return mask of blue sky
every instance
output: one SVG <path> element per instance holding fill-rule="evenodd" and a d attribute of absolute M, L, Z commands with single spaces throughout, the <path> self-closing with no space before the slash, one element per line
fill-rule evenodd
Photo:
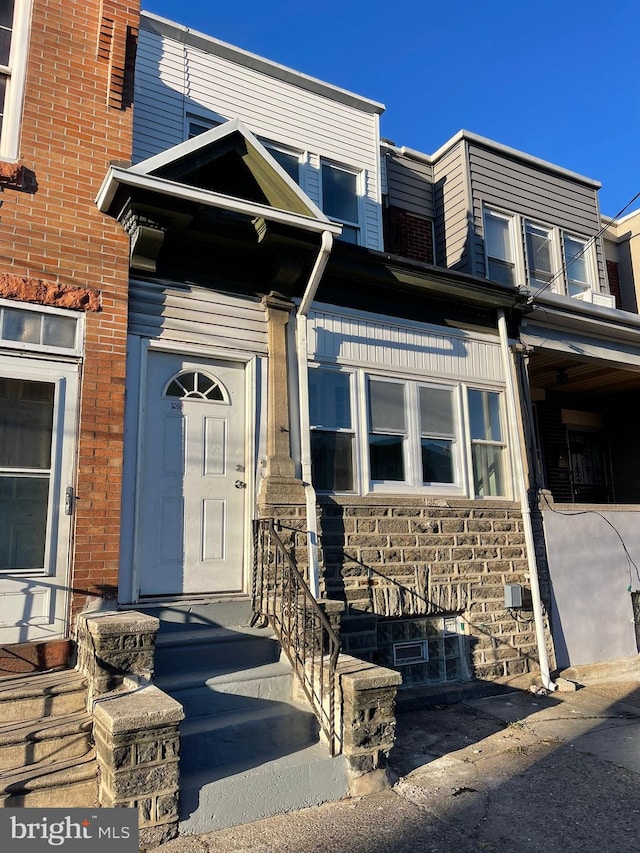
<path fill-rule="evenodd" d="M 329 0 L 305 4 L 286 0 L 229 2 L 206 0 L 145 0 L 142 8 L 387 105 L 381 120 L 381 134 L 399 144 L 431 154 L 462 127 L 600 181 L 601 212 L 613 216 L 640 190 L 640 0 L 614 0 L 605 4 L 587 0 L 486 0 L 477 3 L 471 0 L 382 2 L 375 0 Z M 629 210 L 640 207 L 637 200 Z"/>

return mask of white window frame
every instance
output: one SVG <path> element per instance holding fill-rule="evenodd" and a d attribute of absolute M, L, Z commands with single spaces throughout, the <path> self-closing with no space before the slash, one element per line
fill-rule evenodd
<path fill-rule="evenodd" d="M 487 216 L 491 216 L 497 219 L 503 220 L 507 223 L 508 229 L 509 243 L 513 259 L 513 285 L 516 286 L 524 281 L 523 277 L 524 273 L 522 258 L 523 252 L 518 250 L 518 245 L 517 235 L 520 231 L 519 227 L 518 218 L 513 214 L 496 208 L 491 206 L 483 206 L 483 238 L 485 262 L 485 269 L 486 277 L 490 279 L 489 270 L 489 260 L 494 256 L 489 255 L 486 236 L 487 232 Z M 510 262 L 501 258 L 495 258 L 495 260 L 506 265 Z"/>
<path fill-rule="evenodd" d="M 510 450 L 507 438 L 504 388 L 497 385 L 427 376 L 403 376 L 362 366 L 336 366 L 321 362 L 309 363 L 309 370 L 318 369 L 325 371 L 336 370 L 350 375 L 351 429 L 330 430 L 347 432 L 353 435 L 353 488 L 348 490 L 316 490 L 324 494 L 355 494 L 359 495 L 382 494 L 440 496 L 453 496 L 481 500 L 510 500 L 512 487 Z M 405 431 L 403 445 L 404 481 L 371 480 L 369 438 L 370 433 L 369 414 L 369 379 L 404 385 L 405 399 Z M 474 494 L 472 447 L 467 399 L 468 390 L 490 391 L 499 394 L 500 410 L 501 442 L 490 442 L 502 448 L 502 485 L 505 490 L 504 494 L 480 496 Z M 454 433 L 452 443 L 453 483 L 424 483 L 422 470 L 419 390 L 424 387 L 451 391 Z M 310 423 L 311 431 L 323 430 L 323 426 Z"/>
<path fill-rule="evenodd" d="M 269 141 L 262 140 L 267 151 L 271 154 L 275 151 L 292 157 L 297 159 L 298 167 L 298 176 L 297 180 L 294 179 L 297 185 L 302 188 L 304 177 L 305 153 L 282 144 Z"/>
<path fill-rule="evenodd" d="M 584 301 L 594 301 L 592 294 L 598 295 L 607 300 L 611 294 L 601 290 L 593 238 L 519 214 L 499 209 L 491 205 L 483 205 L 483 234 L 485 265 L 485 277 L 489 279 L 488 260 L 485 217 L 487 213 L 508 220 L 510 237 L 515 260 L 514 272 L 516 285 L 526 283 L 534 293 L 542 289 L 543 285 L 531 284 L 527 251 L 526 231 L 527 225 L 547 231 L 550 235 L 551 260 L 553 268 L 551 281 L 549 288 L 553 293 Z M 583 254 L 590 280 L 589 285 L 580 294 L 570 295 L 564 244 L 565 237 L 580 243 L 585 247 Z"/>
<path fill-rule="evenodd" d="M 564 285 L 564 293 L 571 298 L 578 299 L 584 299 L 585 294 L 601 292 L 597 287 L 598 278 L 594 260 L 593 242 L 591 239 L 582 237 L 567 230 L 562 230 L 560 234 L 562 265 Z M 570 294 L 569 289 L 570 283 L 568 271 L 569 261 L 578 256 L 584 260 L 589 281 L 584 286 L 580 293 Z M 566 239 L 582 244 L 582 249 L 575 255 L 567 257 L 565 246 Z"/>
<path fill-rule="evenodd" d="M 85 317 L 85 313 L 35 304 L 0 298 L 0 349 L 29 351 L 79 357 L 83 354 Z M 2 337 L 2 312 L 4 308 L 34 313 L 41 316 L 56 315 L 76 320 L 76 333 L 75 346 L 71 348 L 61 347 L 36 343 L 9 340 Z"/>
<path fill-rule="evenodd" d="M 191 134 L 191 125 L 195 124 L 205 128 L 201 133 L 219 126 L 228 120 L 224 117 L 216 113 L 214 114 L 203 115 L 192 112 L 186 112 L 184 120 L 184 139 L 188 140 L 201 134 Z"/>
<path fill-rule="evenodd" d="M 320 207 L 332 221 L 339 223 L 355 230 L 356 232 L 356 239 L 355 244 L 362 245 L 363 241 L 363 208 L 364 186 L 364 177 L 363 170 L 333 161 L 323 157 L 319 157 L 319 193 Z M 323 180 L 322 171 L 324 166 L 335 170 L 344 172 L 355 177 L 356 189 L 357 221 L 353 221 L 332 216 L 325 212 L 323 193 Z"/>
<path fill-rule="evenodd" d="M 9 160 L 17 160 L 19 156 L 20 133 L 23 109 L 32 4 L 32 0 L 15 0 L 11 46 L 8 66 L 0 66 L 0 74 L 7 79 L 2 129 L 0 136 L 0 157 Z"/>
<path fill-rule="evenodd" d="M 353 436 L 352 443 L 352 456 L 353 488 L 345 490 L 317 490 L 321 493 L 326 494 L 338 493 L 343 494 L 357 494 L 362 474 L 361 469 L 360 454 L 358 448 L 358 440 L 360 416 L 358 408 L 358 397 L 356 388 L 357 380 L 356 371 L 338 366 L 321 363 L 308 364 L 308 370 L 320 370 L 325 373 L 332 372 L 339 373 L 348 377 L 351 424 L 350 428 L 342 427 L 329 427 L 322 424 L 314 424 L 310 419 L 310 432 L 346 433 Z"/>
<path fill-rule="evenodd" d="M 511 481 L 510 459 L 507 426 L 507 417 L 505 395 L 501 390 L 494 387 L 481 386 L 475 383 L 463 383 L 463 404 L 465 412 L 464 422 L 467 433 L 465 441 L 465 447 L 468 477 L 468 490 L 469 496 L 476 500 L 494 500 L 507 497 L 507 494 L 489 495 L 479 495 L 475 493 L 475 480 L 473 464 L 473 446 L 495 447 L 501 449 L 501 474 L 504 488 L 508 491 Z M 474 439 L 471 435 L 471 422 L 468 403 L 468 395 L 470 391 L 478 391 L 498 394 L 500 430 L 501 436 L 500 441 L 488 439 Z"/>

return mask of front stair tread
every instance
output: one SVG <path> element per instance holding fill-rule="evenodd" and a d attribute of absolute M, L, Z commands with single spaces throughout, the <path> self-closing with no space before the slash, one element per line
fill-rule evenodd
<path fill-rule="evenodd" d="M 92 748 L 85 756 L 71 758 L 45 765 L 34 765 L 4 772 L 0 772 L 0 790 L 9 795 L 32 792 L 36 790 L 62 788 L 68 784 L 90 780 L 97 777 L 97 766 L 95 760 L 95 752 Z"/>
<path fill-rule="evenodd" d="M 245 710 L 238 710 L 231 714 L 227 713 L 194 715 L 187 716 L 180 725 L 181 736 L 197 734 L 201 732 L 222 732 L 226 729 L 237 729 L 245 725 L 256 726 L 269 723 L 285 715 L 297 712 L 306 719 L 315 723 L 316 719 L 312 711 L 305 705 L 299 703 L 278 701 L 269 703 L 265 708 L 264 703 L 258 708 L 252 708 Z"/>
<path fill-rule="evenodd" d="M 204 626 L 199 628 L 187 628 L 180 630 L 158 631 L 156 638 L 156 648 L 170 647 L 184 645 L 192 645 L 241 641 L 247 641 L 261 639 L 272 639 L 276 636 L 271 628 L 254 628 L 242 626 L 234 627 L 214 627 Z"/>
<path fill-rule="evenodd" d="M 249 768 L 245 764 L 221 766 L 181 775 L 181 810 L 180 835 L 189 835 L 212 831 L 235 825 L 247 823 L 295 810 L 319 805 L 324 802 L 340 800 L 348 795 L 348 780 L 345 756 L 331 758 L 326 747 L 317 743 L 311 746 Z"/>
<path fill-rule="evenodd" d="M 36 697 L 42 695 L 57 695 L 76 692 L 86 688 L 86 679 L 81 674 L 74 670 L 57 670 L 51 672 L 11 676 L 0 678 L 0 702 L 7 702 Z"/>
<path fill-rule="evenodd" d="M 0 724 L 0 747 L 50 738 L 57 738 L 92 730 L 92 716 L 83 710 L 75 713 L 50 717 L 44 717 L 32 720 L 9 722 Z"/>
<path fill-rule="evenodd" d="M 231 664 L 225 668 L 210 668 L 173 674 L 161 675 L 155 678 L 154 684 L 176 698 L 181 691 L 195 688 L 224 689 L 225 685 L 237 684 L 241 682 L 251 682 L 262 679 L 280 676 L 291 675 L 291 667 L 286 658 L 271 663 L 245 669 L 231 668 Z"/>

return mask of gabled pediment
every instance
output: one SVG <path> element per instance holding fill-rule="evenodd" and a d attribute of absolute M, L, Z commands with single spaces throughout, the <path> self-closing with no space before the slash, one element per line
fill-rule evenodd
<path fill-rule="evenodd" d="M 132 167 L 128 171 L 135 174 L 163 180 L 224 196 L 327 222 L 327 218 L 282 168 L 257 138 L 239 120 L 232 120 L 171 148 Z"/>

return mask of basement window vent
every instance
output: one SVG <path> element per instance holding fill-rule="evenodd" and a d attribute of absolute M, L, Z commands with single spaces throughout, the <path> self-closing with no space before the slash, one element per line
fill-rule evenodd
<path fill-rule="evenodd" d="M 382 665 L 397 669 L 403 675 L 403 688 L 416 686 L 460 681 L 468 678 L 467 649 L 464 621 L 458 616 L 388 620 L 378 622 L 378 662 Z"/>

